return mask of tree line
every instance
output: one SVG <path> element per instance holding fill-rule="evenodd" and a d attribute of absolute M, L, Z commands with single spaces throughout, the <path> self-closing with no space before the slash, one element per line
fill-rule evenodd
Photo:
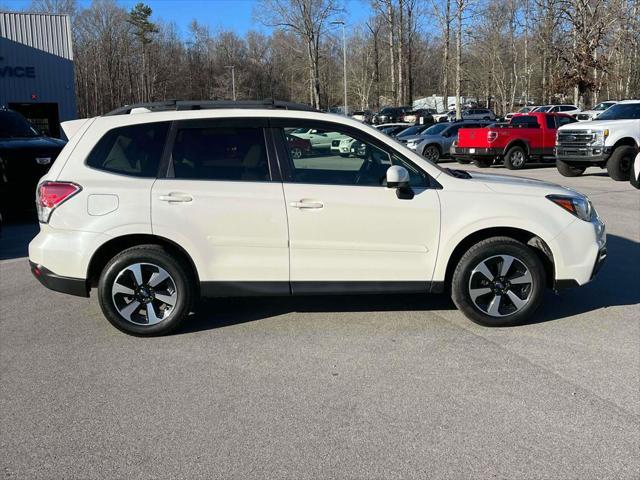
<path fill-rule="evenodd" d="M 194 19 L 183 34 L 175 23 L 155 20 L 151 6 L 140 3 L 128 10 L 114 0 L 94 0 L 85 8 L 73 0 L 33 0 L 30 10 L 71 15 L 79 117 L 98 115 L 125 104 L 172 99 L 231 99 L 231 69 L 233 65 L 238 100 L 272 98 L 305 103 L 324 109 L 343 104 L 342 30 L 337 21 L 345 21 L 347 52 L 348 100 L 350 108 L 376 110 L 387 105 L 410 105 L 414 100 L 426 97 L 471 97 L 503 114 L 524 103 L 570 102 L 587 108 L 604 99 L 640 98 L 640 0 L 369 0 L 367 20 L 350 23 L 349 4 L 336 0 L 257 0 L 254 17 L 271 32 L 250 31 L 243 37 L 230 30 L 214 30 Z"/>

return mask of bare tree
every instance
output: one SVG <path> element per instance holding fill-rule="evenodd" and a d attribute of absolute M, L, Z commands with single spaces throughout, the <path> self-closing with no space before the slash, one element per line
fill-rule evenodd
<path fill-rule="evenodd" d="M 321 40 L 328 22 L 339 10 L 334 0 L 261 0 L 259 7 L 259 15 L 267 25 L 287 29 L 292 31 L 305 41 L 307 50 L 309 77 L 311 85 L 311 102 L 314 107 L 320 108 L 320 90 L 319 67 L 320 57 L 319 53 Z"/>

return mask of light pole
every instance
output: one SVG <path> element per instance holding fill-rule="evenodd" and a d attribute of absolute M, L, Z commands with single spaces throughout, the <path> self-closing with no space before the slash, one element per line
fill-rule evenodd
<path fill-rule="evenodd" d="M 344 114 L 347 115 L 348 113 L 347 83 L 347 71 L 346 48 L 345 23 L 344 21 L 334 21 L 330 23 L 333 25 L 342 25 L 343 53 L 343 69 L 344 77 L 343 81 L 344 89 Z"/>
<path fill-rule="evenodd" d="M 232 95 L 233 101 L 236 101 L 235 79 L 235 65 L 229 65 L 224 67 L 227 68 L 231 70 L 232 82 Z"/>

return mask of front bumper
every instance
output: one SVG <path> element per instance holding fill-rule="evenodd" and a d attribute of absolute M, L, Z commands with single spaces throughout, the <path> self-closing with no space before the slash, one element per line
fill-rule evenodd
<path fill-rule="evenodd" d="M 90 288 L 86 279 L 74 278 L 57 275 L 41 265 L 29 261 L 32 274 L 39 280 L 41 284 L 51 290 L 76 296 L 89 297 Z"/>
<path fill-rule="evenodd" d="M 612 152 L 612 147 L 592 146 L 567 146 L 557 145 L 554 151 L 556 158 L 562 161 L 570 163 L 603 163 L 607 161 Z"/>

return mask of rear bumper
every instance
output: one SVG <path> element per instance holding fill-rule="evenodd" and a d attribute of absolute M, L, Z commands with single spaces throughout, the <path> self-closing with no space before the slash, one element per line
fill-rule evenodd
<path fill-rule="evenodd" d="M 612 152 L 612 147 L 572 147 L 559 145 L 554 148 L 554 153 L 557 159 L 569 163 L 595 163 L 593 164 L 603 163 L 607 161 Z"/>
<path fill-rule="evenodd" d="M 32 274 L 39 280 L 41 284 L 51 290 L 76 296 L 89 297 L 89 292 L 90 290 L 86 279 L 68 277 L 57 275 L 41 265 L 29 261 Z"/>
<path fill-rule="evenodd" d="M 480 148 L 458 147 L 454 146 L 450 148 L 450 153 L 452 157 L 457 157 L 465 159 L 469 159 L 487 157 L 493 158 L 502 154 L 502 151 L 496 148 Z"/>

